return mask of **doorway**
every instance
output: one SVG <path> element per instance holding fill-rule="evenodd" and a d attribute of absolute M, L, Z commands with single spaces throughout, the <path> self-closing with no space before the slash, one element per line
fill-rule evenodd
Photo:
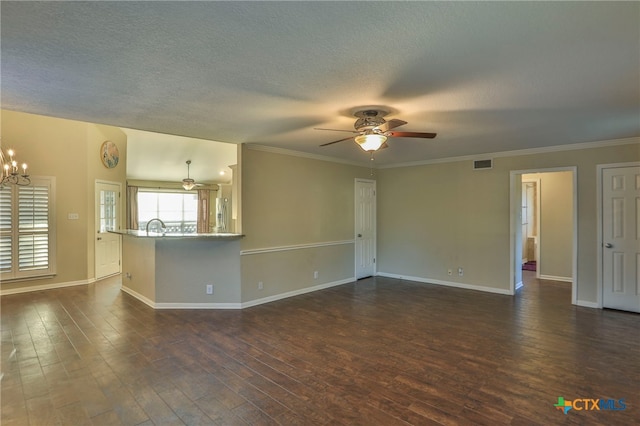
<path fill-rule="evenodd" d="M 95 262 L 95 279 L 98 280 L 121 272 L 121 235 L 108 232 L 120 230 L 120 204 L 121 184 L 116 182 L 96 181 L 95 186 L 95 223 L 96 237 L 94 242 Z"/>
<path fill-rule="evenodd" d="M 541 191 L 540 178 L 535 174 L 524 174 L 522 178 L 522 269 L 535 272 L 537 278 L 539 278 L 540 267 L 539 264 L 539 246 L 538 241 L 539 237 L 540 201 L 540 189 Z"/>
<path fill-rule="evenodd" d="M 577 304 L 576 284 L 577 280 L 577 171 L 575 167 L 563 167 L 559 168 L 511 171 L 510 176 L 510 222 L 511 248 L 510 252 L 511 290 L 513 295 L 523 284 L 523 261 L 535 256 L 536 268 L 536 278 L 569 282 L 572 286 L 572 303 Z M 536 192 L 535 200 L 531 195 Z"/>
<path fill-rule="evenodd" d="M 356 179 L 355 184 L 355 272 L 355 278 L 358 279 L 375 275 L 376 270 L 375 266 L 376 262 L 376 181 L 363 179 Z"/>

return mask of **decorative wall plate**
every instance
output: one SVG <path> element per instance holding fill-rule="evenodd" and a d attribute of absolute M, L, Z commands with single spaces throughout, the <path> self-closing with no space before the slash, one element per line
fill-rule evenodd
<path fill-rule="evenodd" d="M 111 141 L 107 140 L 101 146 L 100 150 L 100 154 L 101 160 L 105 167 L 110 168 L 116 167 L 119 161 L 119 152 L 117 147 L 115 143 Z"/>

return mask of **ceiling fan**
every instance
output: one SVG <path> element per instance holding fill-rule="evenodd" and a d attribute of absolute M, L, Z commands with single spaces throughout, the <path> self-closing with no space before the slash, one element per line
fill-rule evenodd
<path fill-rule="evenodd" d="M 387 111 L 376 109 L 365 109 L 360 111 L 355 112 L 354 115 L 357 119 L 354 125 L 355 131 L 338 129 L 314 128 L 316 130 L 340 131 L 353 133 L 358 135 L 349 137 L 326 143 L 320 145 L 321 147 L 352 139 L 365 151 L 373 153 L 379 149 L 388 147 L 386 141 L 388 137 L 432 138 L 436 137 L 437 133 L 391 131 L 390 130 L 408 123 L 402 120 L 396 119 L 386 120 L 383 118 L 387 113 Z"/>
<path fill-rule="evenodd" d="M 190 179 L 190 168 L 191 160 L 187 160 L 186 162 L 188 169 L 188 174 L 187 178 L 183 179 L 182 180 L 182 186 L 186 191 L 192 190 L 195 186 L 199 186 L 202 184 L 197 184 L 194 179 Z"/>

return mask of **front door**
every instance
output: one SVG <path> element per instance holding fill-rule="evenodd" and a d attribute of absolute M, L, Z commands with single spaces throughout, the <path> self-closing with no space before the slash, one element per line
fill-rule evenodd
<path fill-rule="evenodd" d="M 355 185 L 355 237 L 356 279 L 375 275 L 376 239 L 376 182 L 371 180 L 363 180 L 357 179 Z"/>
<path fill-rule="evenodd" d="M 602 169 L 602 215 L 603 257 L 602 261 L 603 269 L 603 307 L 636 312 L 640 312 L 640 166 L 630 167 L 608 168 Z"/>
<path fill-rule="evenodd" d="M 119 183 L 101 182 L 96 182 L 95 192 L 96 194 L 96 228 L 95 251 L 95 276 L 96 280 L 112 275 L 117 274 L 121 272 L 120 260 L 121 256 L 121 239 L 120 235 L 107 232 L 120 229 L 120 198 L 121 188 Z"/>

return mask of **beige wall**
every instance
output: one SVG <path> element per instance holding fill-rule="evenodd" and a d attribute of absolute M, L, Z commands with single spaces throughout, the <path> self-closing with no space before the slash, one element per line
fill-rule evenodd
<path fill-rule="evenodd" d="M 522 176 L 523 180 L 528 179 L 539 179 L 540 183 L 539 193 L 540 213 L 539 249 L 540 253 L 539 265 L 541 277 L 571 279 L 572 275 L 573 231 L 573 172 L 565 171 L 563 172 L 551 172 L 528 174 Z"/>
<path fill-rule="evenodd" d="M 126 172 L 126 136 L 118 129 L 112 127 L 10 111 L 2 110 L 1 124 L 2 146 L 15 148 L 21 160 L 28 163 L 30 174 L 41 176 L 55 176 L 56 186 L 57 274 L 53 278 L 28 281 L 2 282 L 2 291 L 9 291 L 32 286 L 77 283 L 86 283 L 94 278 L 94 237 L 95 233 L 94 212 L 94 187 L 96 179 L 120 182 L 124 185 Z M 120 162 L 115 169 L 107 169 L 102 165 L 99 155 L 99 147 L 107 139 L 114 141 L 118 146 L 120 154 Z M 68 213 L 78 213 L 79 220 L 68 220 Z"/>
<path fill-rule="evenodd" d="M 506 290 L 510 289 L 510 226 L 509 189 L 510 171 L 573 166 L 577 166 L 578 212 L 578 269 L 577 300 L 594 304 L 597 300 L 597 204 L 596 165 L 640 160 L 640 139 L 637 144 L 496 158 L 492 170 L 473 171 L 470 161 L 385 169 L 378 171 L 378 271 L 383 272 Z M 464 277 L 447 277 L 447 268 L 465 267 Z"/>
<path fill-rule="evenodd" d="M 640 142 L 635 144 L 496 158 L 492 170 L 472 171 L 470 161 L 381 169 L 371 178 L 369 168 L 290 155 L 280 152 L 241 146 L 242 215 L 244 239 L 240 241 L 241 301 L 245 302 L 341 282 L 354 277 L 353 243 L 354 217 L 354 178 L 377 179 L 378 197 L 378 272 L 505 291 L 510 288 L 509 176 L 511 171 L 573 166 L 577 167 L 578 215 L 578 301 L 597 302 L 597 223 L 596 164 L 640 161 Z M 94 276 L 94 185 L 96 179 L 121 182 L 124 188 L 126 180 L 126 136 L 118 128 L 2 110 L 2 144 L 14 147 L 34 175 L 55 176 L 57 180 L 57 206 L 56 213 L 58 274 L 52 279 L 1 284 L 4 291 L 26 286 L 90 282 Z M 101 163 L 97 151 L 106 138 L 117 142 L 120 152 L 120 164 L 114 169 L 106 169 Z M 68 213 L 79 213 L 80 220 L 67 220 Z M 464 277 L 457 277 L 457 267 L 464 267 Z M 257 291 L 257 281 L 263 281 L 265 289 Z M 319 279 L 313 279 L 313 271 L 319 271 Z M 447 269 L 453 269 L 455 275 L 447 276 Z"/>
<path fill-rule="evenodd" d="M 354 277 L 354 243 L 340 243 L 354 238 L 354 192 L 355 178 L 371 178 L 368 168 L 270 152 L 243 146 L 242 153 L 242 233 L 246 235 L 242 242 L 242 250 L 252 252 L 242 256 L 242 298 L 243 302 L 334 283 Z M 261 280 L 265 288 L 259 292 L 257 285 Z M 312 278 L 314 270 L 320 272 L 317 279 Z M 339 243 L 325 247 L 326 243 Z"/>

